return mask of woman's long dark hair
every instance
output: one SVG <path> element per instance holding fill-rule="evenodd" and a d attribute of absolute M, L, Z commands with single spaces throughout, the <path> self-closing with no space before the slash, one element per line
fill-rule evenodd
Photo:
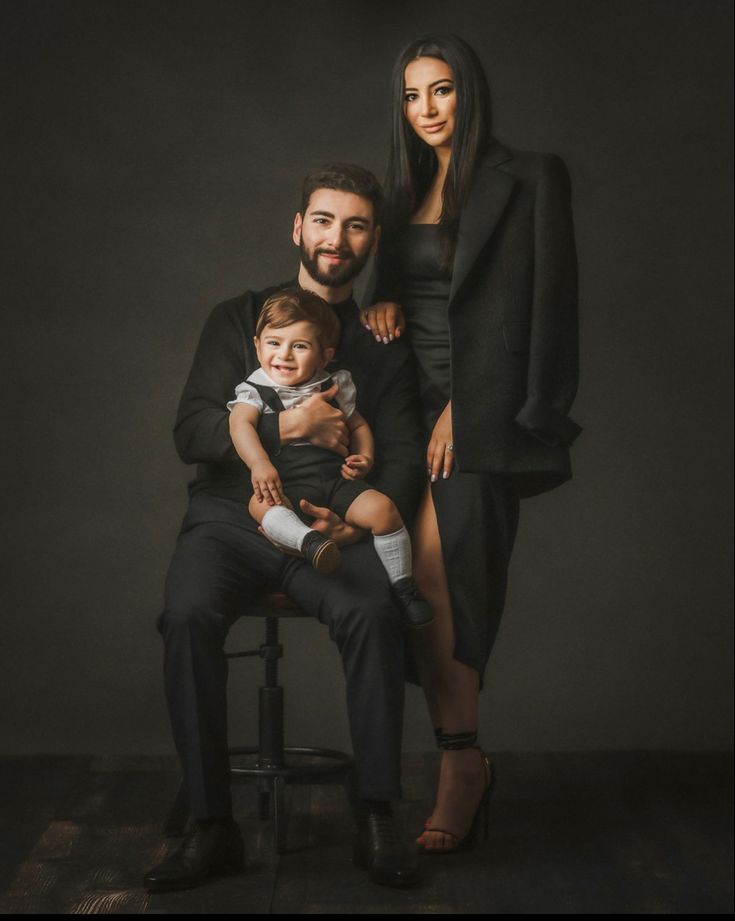
<path fill-rule="evenodd" d="M 401 51 L 395 64 L 392 77 L 392 133 L 385 187 L 389 227 L 395 229 L 407 223 L 426 195 L 437 168 L 436 156 L 429 145 L 420 140 L 404 115 L 404 75 L 407 64 L 419 57 L 433 57 L 446 62 L 453 72 L 457 102 L 450 163 L 443 190 L 442 210 L 439 225 L 449 246 L 453 250 L 461 212 L 468 199 L 477 164 L 491 138 L 491 112 L 489 86 L 482 66 L 475 52 L 464 40 L 453 34 L 430 34 L 414 40 Z"/>

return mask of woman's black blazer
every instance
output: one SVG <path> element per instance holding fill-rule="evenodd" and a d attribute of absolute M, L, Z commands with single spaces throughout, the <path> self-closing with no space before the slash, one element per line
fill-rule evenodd
<path fill-rule="evenodd" d="M 578 376 L 577 269 L 568 173 L 561 159 L 553 155 L 509 151 L 495 141 L 478 167 L 471 194 L 459 224 L 448 310 L 451 348 L 451 397 L 455 458 L 460 470 L 512 475 L 522 496 L 548 491 L 571 477 L 569 446 L 582 429 L 567 415 L 576 393 Z M 395 247 L 387 232 L 381 245 L 377 290 L 384 300 L 389 296 L 400 301 L 400 272 L 395 263 Z"/>

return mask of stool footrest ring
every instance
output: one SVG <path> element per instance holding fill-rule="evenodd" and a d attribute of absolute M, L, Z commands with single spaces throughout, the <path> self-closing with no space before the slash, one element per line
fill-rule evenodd
<path fill-rule="evenodd" d="M 303 747 L 285 747 L 284 752 L 286 760 L 282 766 L 260 766 L 255 759 L 254 764 L 231 764 L 231 773 L 235 779 L 254 780 L 265 778 L 282 777 L 286 783 L 309 783 L 330 782 L 335 776 L 348 773 L 352 767 L 352 758 L 344 752 L 330 749 Z M 247 756 L 257 759 L 259 753 L 257 747 L 239 747 L 230 749 L 230 756 Z M 303 758 L 320 759 L 319 762 L 303 763 L 293 763 L 293 758 Z"/>

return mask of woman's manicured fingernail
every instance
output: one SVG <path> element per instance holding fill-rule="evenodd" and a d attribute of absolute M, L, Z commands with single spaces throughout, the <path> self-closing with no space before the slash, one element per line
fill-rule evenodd
<path fill-rule="evenodd" d="M 449 473 L 445 470 L 442 475 L 443 479 L 447 479 L 449 475 Z"/>
<path fill-rule="evenodd" d="M 381 338 L 377 333 L 375 337 L 377 342 L 381 342 Z"/>
<path fill-rule="evenodd" d="M 394 337 L 391 333 L 388 338 L 390 339 L 388 340 L 392 342 Z"/>
<path fill-rule="evenodd" d="M 433 474 L 432 474 L 431 478 L 431 482 L 435 482 L 437 480 L 437 476 Z"/>

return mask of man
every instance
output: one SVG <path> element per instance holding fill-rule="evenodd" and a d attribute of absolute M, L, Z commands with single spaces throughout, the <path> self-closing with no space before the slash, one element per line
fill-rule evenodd
<path fill-rule="evenodd" d="M 314 525 L 342 546 L 343 564 L 337 574 L 319 574 L 304 560 L 283 554 L 260 535 L 246 508 L 252 491 L 249 472 L 235 453 L 229 434 L 227 405 L 237 384 L 257 367 L 253 338 L 258 311 L 267 297 L 294 280 L 258 293 L 249 292 L 215 307 L 205 325 L 180 403 L 174 437 L 182 461 L 198 464 L 197 475 L 189 487 L 190 501 L 166 581 L 165 609 L 158 622 L 165 644 L 165 685 L 173 732 L 189 797 L 192 828 L 179 848 L 144 877 L 151 892 L 184 888 L 243 868 L 243 843 L 232 814 L 227 743 L 225 639 L 229 628 L 266 584 L 286 592 L 298 605 L 327 625 L 341 653 L 346 680 L 347 705 L 357 776 L 357 863 L 367 868 L 374 882 L 399 886 L 417 880 L 416 854 L 398 836 L 389 801 L 400 798 L 400 751 L 402 727 L 404 642 L 400 619 L 383 568 L 369 543 L 330 511 L 301 502 L 302 510 L 316 518 Z M 375 176 L 360 167 L 340 163 L 311 174 L 304 182 L 301 211 L 295 216 L 293 239 L 302 254 L 297 283 L 325 298 L 342 321 L 337 360 L 355 379 L 359 407 L 376 435 L 376 464 L 368 480 L 396 502 L 405 521 L 412 520 L 421 487 L 423 467 L 413 366 L 404 342 L 386 351 L 361 328 L 351 286 L 379 241 L 382 194 Z M 330 404 L 334 388 L 284 413 L 263 415 L 258 431 L 269 452 L 298 439 L 347 455 L 348 435 L 343 414 Z"/>

